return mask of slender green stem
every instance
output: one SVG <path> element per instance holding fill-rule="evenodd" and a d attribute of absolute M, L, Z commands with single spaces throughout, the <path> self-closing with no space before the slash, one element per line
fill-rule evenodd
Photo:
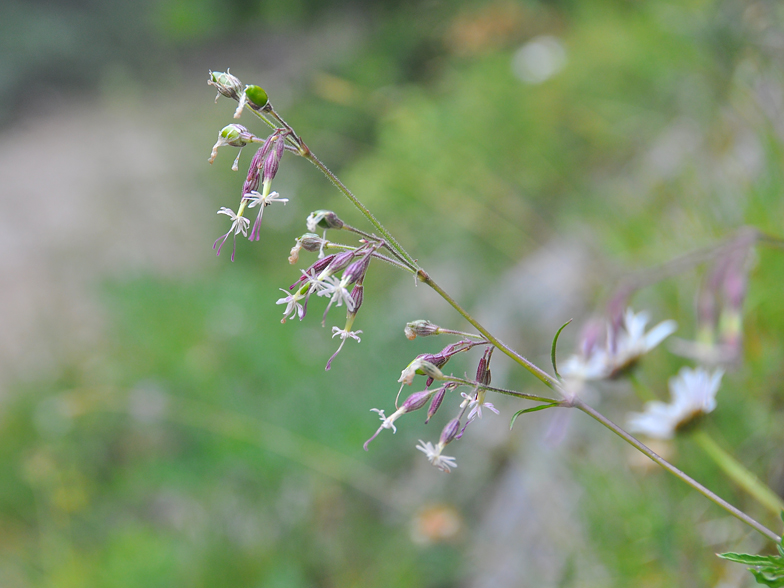
<path fill-rule="evenodd" d="M 671 464 L 604 416 L 575 397 L 567 393 L 558 379 L 550 375 L 494 336 L 463 308 L 425 272 L 376 218 L 332 172 L 302 143 L 300 153 L 318 167 L 349 200 L 356 206 L 387 241 L 414 269 L 419 280 L 425 283 L 435 291 L 492 344 L 550 388 L 560 393 L 564 398 L 563 405 L 578 408 L 612 431 L 649 458 L 737 518 L 776 543 L 781 542 L 781 538 L 772 531 L 730 504 Z M 554 402 L 549 398 L 524 395 L 527 399 L 548 402 Z M 494 391 L 520 397 L 523 393 L 499 389 Z M 475 385 L 475 382 L 449 377 L 449 380 Z"/>
<path fill-rule="evenodd" d="M 697 430 L 690 436 L 697 444 L 724 472 L 730 478 L 763 506 L 778 516 L 784 510 L 784 501 L 731 455 L 721 448 L 709 434 L 703 430 Z"/>
<path fill-rule="evenodd" d="M 340 230 L 346 230 L 358 234 L 367 239 L 379 241 L 378 237 L 344 223 Z M 384 241 L 383 247 L 388 251 L 402 263 L 411 271 L 415 273 L 416 268 L 410 267 L 407 265 L 405 260 L 395 249 L 391 247 Z"/>
<path fill-rule="evenodd" d="M 303 156 L 309 160 L 342 192 L 379 232 L 391 247 L 394 248 L 413 269 L 419 269 L 418 264 L 405 250 L 391 234 L 375 217 L 337 177 L 309 150 Z"/>
<path fill-rule="evenodd" d="M 465 310 L 421 268 L 418 273 L 419 279 L 434 290 L 462 316 L 484 336 L 487 340 L 512 359 L 532 374 L 543 383 L 550 388 L 558 391 L 565 396 L 565 392 L 558 381 L 494 336 L 471 315 Z"/>
<path fill-rule="evenodd" d="M 572 405 L 585 413 L 613 432 L 652 460 L 722 508 L 766 537 L 777 543 L 781 543 L 781 538 L 768 528 L 730 504 L 664 459 L 603 415 L 578 399 L 574 399 Z"/>
<path fill-rule="evenodd" d="M 555 399 L 517 391 L 508 389 L 495 387 L 478 383 L 478 382 L 462 378 L 451 376 L 445 376 L 444 380 L 446 381 L 453 382 L 502 394 L 528 400 L 550 403 L 557 402 Z"/>
<path fill-rule="evenodd" d="M 466 338 L 486 340 L 484 336 L 457 330 L 447 329 L 448 328 L 439 327 L 436 334 L 451 334 Z"/>

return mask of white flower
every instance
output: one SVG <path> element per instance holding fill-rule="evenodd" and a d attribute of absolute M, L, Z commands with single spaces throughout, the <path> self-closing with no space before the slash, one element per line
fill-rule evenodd
<path fill-rule="evenodd" d="M 663 321 L 646 333 L 644 328 L 649 319 L 647 312 L 634 313 L 632 309 L 626 309 L 622 326 L 615 330 L 609 323 L 606 328 L 607 337 L 602 343 L 593 343 L 588 351 L 570 356 L 561 366 L 559 371 L 562 377 L 574 382 L 573 388 L 580 389 L 579 382 L 604 379 L 613 377 L 632 365 L 642 356 L 653 349 L 677 329 L 677 323 L 672 320 Z"/>
<path fill-rule="evenodd" d="M 716 405 L 715 397 L 723 375 L 722 369 L 711 373 L 702 368 L 694 369 L 684 367 L 677 376 L 670 379 L 669 384 L 672 400 L 669 404 L 658 401 L 647 402 L 643 413 L 632 413 L 629 418 L 628 425 L 630 431 L 642 434 L 653 438 L 670 439 L 678 429 L 688 424 L 701 415 L 709 413 L 715 409 Z"/>
<path fill-rule="evenodd" d="M 559 371 L 561 376 L 569 380 L 591 380 L 602 379 L 608 376 L 608 357 L 606 352 L 596 347 L 587 358 L 580 354 L 575 354 L 571 356 L 563 363 L 559 362 Z"/>
<path fill-rule="evenodd" d="M 614 341 L 610 340 L 608 345 L 609 361 L 612 375 L 629 366 L 642 356 L 660 344 L 664 339 L 677 330 L 677 324 L 673 319 L 661 322 L 645 334 L 645 326 L 650 318 L 645 311 L 635 314 L 630 307 L 625 313 L 623 327 L 617 334 Z"/>
<path fill-rule="evenodd" d="M 219 255 L 222 247 L 230 234 L 234 233 L 234 246 L 231 258 L 232 261 L 234 261 L 236 249 L 236 236 L 241 233 L 243 236 L 247 236 L 247 232 L 250 222 L 248 219 L 241 215 L 236 214 L 230 209 L 226 207 L 221 207 L 217 214 L 224 214 L 230 217 L 232 221 L 231 227 L 227 233 L 216 240 L 213 246 L 213 250 L 217 248 L 217 255 Z"/>
<path fill-rule="evenodd" d="M 354 301 L 346 287 L 348 285 L 346 281 L 333 276 L 328 276 L 321 281 L 321 287 L 318 292 L 318 296 L 331 296 L 330 301 L 325 311 L 324 316 L 325 318 L 328 311 L 333 304 L 339 307 L 344 301 L 349 312 L 353 312 L 354 308 Z"/>
<path fill-rule="evenodd" d="M 449 473 L 451 468 L 457 468 L 456 459 L 455 457 L 441 455 L 443 447 L 440 443 L 434 446 L 431 442 L 425 442 L 419 439 L 419 444 L 415 447 L 424 453 L 431 464 L 443 471 Z"/>
<path fill-rule="evenodd" d="M 248 201 L 248 209 L 259 206 L 259 212 L 255 221 L 250 237 L 251 242 L 260 240 L 260 226 L 265 208 L 274 202 L 281 202 L 285 205 L 289 200 L 285 198 L 281 198 L 278 192 L 271 192 L 265 196 L 256 191 L 252 191 L 243 195 L 243 199 Z M 265 189 L 269 190 L 269 185 L 265 183 Z"/>
<path fill-rule="evenodd" d="M 363 447 L 367 452 L 369 443 L 375 439 L 382 430 L 387 429 L 392 429 L 393 433 L 396 433 L 396 428 L 394 424 L 395 420 L 407 412 L 402 408 L 397 409 L 393 414 L 388 417 L 385 416 L 384 410 L 373 408 L 370 411 L 377 412 L 382 423 L 375 433 L 364 443 Z"/>
<path fill-rule="evenodd" d="M 298 290 L 292 294 L 284 289 L 279 289 L 283 292 L 288 295 L 287 296 L 278 300 L 275 304 L 287 304 L 286 308 L 284 311 L 284 316 L 281 322 L 285 323 L 287 319 L 292 319 L 296 314 L 301 321 L 305 315 L 305 307 L 299 301 L 307 298 L 306 294 L 304 294 L 302 289 Z"/>
<path fill-rule="evenodd" d="M 467 417 L 467 424 L 472 422 L 475 418 L 482 418 L 482 409 L 485 408 L 496 414 L 500 414 L 500 412 L 495 408 L 493 404 L 484 400 L 484 390 L 479 392 L 475 397 L 464 392 L 460 394 L 464 399 L 468 401 L 468 406 L 470 411 Z"/>
<path fill-rule="evenodd" d="M 370 411 L 377 412 L 382 423 L 380 428 L 385 429 L 392 429 L 393 433 L 396 433 L 396 428 L 394 424 L 394 421 L 405 412 L 399 409 L 389 417 L 385 417 L 384 410 L 380 409 L 372 408 Z"/>
<path fill-rule="evenodd" d="M 342 349 L 347 338 L 351 338 L 361 342 L 359 335 L 363 330 L 351 331 L 334 326 L 332 329 L 332 338 L 340 335 L 341 342 L 335 353 L 331 356 L 326 365 L 325 370 L 331 370 L 331 364 L 334 359 Z"/>

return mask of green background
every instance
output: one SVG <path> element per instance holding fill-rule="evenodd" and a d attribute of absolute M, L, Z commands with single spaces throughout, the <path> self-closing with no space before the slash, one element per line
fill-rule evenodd
<path fill-rule="evenodd" d="M 328 208 L 363 229 L 362 219 L 317 170 L 287 153 L 273 187 L 291 202 L 266 211 L 260 243 L 238 242 L 236 263 L 209 250 L 228 222 L 216 209 L 235 206 L 251 151 L 243 152 L 239 173 L 230 172 L 231 148 L 222 148 L 212 167 L 205 162 L 219 129 L 232 121 L 233 105 L 206 86 L 207 69 L 226 70 L 266 89 L 277 109 L 429 272 L 489 327 L 541 366 L 548 367 L 551 336 L 570 317 L 559 346 L 563 358 L 573 349 L 581 323 L 604 305 L 621 276 L 722 240 L 747 223 L 778 236 L 783 231 L 784 10 L 776 1 L 380 2 L 163 1 L 10 3 L 0 8 L 0 163 L 24 156 L 35 164 L 20 191 L 5 187 L 7 219 L 17 219 L 31 247 L 9 246 L 9 254 L 31 275 L 57 276 L 53 282 L 7 280 L 29 300 L 39 333 L 17 317 L 20 334 L 4 350 L 0 427 L 0 587 L 309 586 L 748 586 L 744 567 L 717 559 L 714 552 L 763 549 L 762 540 L 674 478 L 641 463 L 623 443 L 580 414 L 533 413 L 507 426 L 519 404 L 504 398 L 446 451 L 459 465 L 449 476 L 432 468 L 414 447 L 419 439 L 434 441 L 459 404 L 449 397 L 429 426 L 418 413 L 401 418 L 396 435 L 384 430 L 366 453 L 360 448 L 378 425 L 373 406 L 391 412 L 400 372 L 416 354 L 437 351 L 450 341 L 403 338 L 405 322 L 423 317 L 454 329 L 468 326 L 431 293 L 394 268 L 372 264 L 355 328 L 364 330 L 361 344 L 349 340 L 329 373 L 322 368 L 336 346 L 328 327 L 344 325 L 340 308 L 320 328 L 321 301 L 312 301 L 307 319 L 280 324 L 279 292 L 300 275 L 285 259 L 310 210 Z M 782 355 L 784 257 L 779 249 L 757 250 L 744 311 L 744 361 L 724 377 L 716 412 L 704 423 L 715 439 L 780 494 L 784 494 Z M 683 339 L 694 338 L 694 301 L 703 267 L 637 293 L 632 306 L 650 311 L 653 323 L 675 317 Z M 688 436 L 660 448 L 680 467 L 778 532 L 781 524 L 724 477 Z M 544 36 L 555 38 L 567 56 L 562 69 L 540 83 L 527 83 L 515 68 L 521 47 Z M 685 362 L 664 345 L 646 358 L 635 374 L 639 384 L 666 399 L 667 381 Z M 589 401 L 619 423 L 641 404 L 626 380 L 599 386 Z M 541 395 L 547 391 L 501 356 L 494 359 L 494 383 Z M 448 364 L 455 375 L 475 372 L 477 351 Z M 241 122 L 260 135 L 265 129 L 246 113 Z M 18 303 L 6 294 L 7 320 Z"/>

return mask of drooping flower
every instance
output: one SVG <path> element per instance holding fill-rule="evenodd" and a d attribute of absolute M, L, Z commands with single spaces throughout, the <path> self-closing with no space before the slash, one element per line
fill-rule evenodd
<path fill-rule="evenodd" d="M 456 468 L 457 466 L 455 457 L 443 455 L 441 453 L 444 447 L 440 442 L 434 446 L 431 442 L 425 442 L 419 439 L 419 443 L 416 448 L 424 453 L 431 464 L 443 471 L 448 473 L 451 472 L 451 468 Z"/>
<path fill-rule="evenodd" d="M 301 321 L 304 317 L 306 312 L 305 306 L 299 301 L 303 300 L 307 301 L 307 296 L 302 290 L 298 290 L 291 294 L 286 289 L 280 289 L 287 296 L 279 299 L 275 304 L 285 304 L 287 305 L 284 311 L 284 316 L 281 322 L 285 323 L 287 319 L 293 318 L 296 314 Z"/>
<path fill-rule="evenodd" d="M 247 236 L 247 231 L 250 221 L 242 215 L 242 208 L 240 208 L 240 213 L 236 214 L 230 209 L 226 207 L 222 207 L 216 214 L 224 214 L 230 217 L 232 221 L 231 227 L 227 233 L 216 240 L 213 246 L 213 250 L 217 248 L 217 255 L 220 255 L 221 249 L 228 237 L 233 233 L 234 235 L 234 245 L 231 258 L 234 262 L 236 249 L 236 236 L 241 233 L 243 236 Z"/>
<path fill-rule="evenodd" d="M 670 403 L 655 401 L 646 403 L 644 413 L 631 413 L 628 422 L 629 431 L 660 439 L 671 439 L 679 429 L 684 428 L 701 416 L 714 410 L 716 406 L 716 396 L 723 374 L 723 370 L 717 370 L 711 373 L 702 368 L 692 369 L 684 366 L 677 376 L 670 379 L 669 384 L 672 399 Z"/>
<path fill-rule="evenodd" d="M 467 423 L 470 423 L 477 418 L 482 418 L 482 409 L 485 408 L 496 414 L 500 414 L 499 410 L 495 408 L 492 403 L 485 401 L 486 390 L 481 390 L 474 395 L 470 395 L 466 393 L 461 393 L 461 395 L 468 403 L 469 412 L 467 418 Z"/>
<path fill-rule="evenodd" d="M 289 200 L 286 198 L 281 198 L 278 192 L 271 192 L 266 195 L 253 191 L 243 195 L 243 199 L 248 201 L 248 209 L 259 206 L 259 212 L 253 226 L 249 239 L 252 241 L 258 241 L 260 238 L 260 226 L 265 208 L 274 202 L 281 202 L 285 205 Z M 268 184 L 265 183 L 264 187 L 266 192 L 268 189 Z"/>
<path fill-rule="evenodd" d="M 361 342 L 361 340 L 358 334 L 362 333 L 362 330 L 350 331 L 348 327 L 344 329 L 334 326 L 332 329 L 332 338 L 338 336 L 341 338 L 341 342 L 335 353 L 331 356 L 326 365 L 325 370 L 330 370 L 332 362 L 342 349 L 347 338 L 351 338 Z"/>
<path fill-rule="evenodd" d="M 394 434 L 397 431 L 393 423 L 404 414 L 417 410 L 423 407 L 436 391 L 425 390 L 410 395 L 398 409 L 390 416 L 386 417 L 383 410 L 374 408 L 370 410 L 378 413 L 382 423 L 373 436 L 364 443 L 363 447 L 367 452 L 369 443 L 374 440 L 383 429 L 392 429 Z"/>

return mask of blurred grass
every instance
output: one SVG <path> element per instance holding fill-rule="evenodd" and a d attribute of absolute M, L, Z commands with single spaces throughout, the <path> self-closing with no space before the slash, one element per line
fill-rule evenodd
<path fill-rule="evenodd" d="M 22 384 L 0 412 L 0 586 L 464 586 L 484 567 L 472 555 L 472 533 L 515 451 L 514 443 L 537 443 L 519 432 L 487 458 L 480 441 L 454 451 L 486 465 L 473 472 L 465 465 L 448 478 L 428 469 L 413 449 L 417 438 L 435 439 L 442 420 L 425 431 L 417 419 L 404 420 L 397 435 L 382 433 L 366 456 L 359 447 L 378 425 L 369 407 L 389 408 L 399 372 L 416 353 L 435 350 L 439 342 L 403 340 L 402 325 L 413 317 L 400 296 L 410 296 L 416 312 L 431 312 L 433 301 L 389 269 L 372 268 L 357 326 L 365 331 L 361 345 L 349 340 L 330 373 L 322 368 L 337 343 L 318 324 L 318 304 L 304 322 L 281 323 L 276 300 L 299 271 L 283 262 L 300 224 L 265 228 L 260 244 L 239 243 L 236 264 L 224 259 L 190 280 L 143 277 L 107 283 L 103 297 L 112 322 L 105 345 L 49 382 Z M 560 240 L 575 238 L 598 259 L 574 308 L 587 313 L 601 304 L 623 270 L 656 264 L 725 236 L 745 223 L 782 235 L 782 136 L 778 118 L 783 81 L 779 47 L 765 40 L 783 38 L 781 6 L 773 2 L 599 3 L 462 2 L 457 5 L 390 4 L 374 12 L 373 33 L 356 57 L 317 76 L 284 116 L 421 261 L 457 284 L 461 301 L 479 310 L 515 264 Z M 583 529 L 583 554 L 607 573 L 602 581 L 585 580 L 577 571 L 573 586 L 745 585 L 731 566 L 711 555 L 727 545 L 759 545 L 717 510 L 666 474 L 632 467 L 625 448 L 608 434 L 580 421 L 567 441 L 567 462 L 583 491 L 574 525 Z M 781 288 L 784 266 L 781 252 L 762 250 L 752 274 L 745 324 L 745 364 L 725 379 L 710 426 L 718 441 L 781 493 L 784 486 Z M 541 85 L 526 85 L 512 74 L 511 61 L 518 46 L 542 33 L 558 36 L 568 54 L 566 69 Z M 282 169 L 280 183 L 297 191 L 293 209 L 303 220 L 310 208 L 333 207 L 352 224 L 360 222 L 318 173 L 294 161 Z M 686 437 L 669 447 L 679 467 L 772 526 L 773 519 L 732 486 Z M 696 279 L 674 279 L 637 297 L 660 318 L 675 316 L 688 339 Z M 422 546 L 411 539 L 410 527 L 427 504 L 454 506 L 465 528 L 449 541 Z M 184 5 L 167 1 L 158 13 L 173 44 L 218 35 L 234 20 L 189 19 Z M 660 394 L 683 361 L 659 349 L 641 368 L 640 380 Z M 552 333 L 528 316 L 517 330 L 528 352 L 545 357 Z M 640 406 L 625 389 L 610 389 L 602 406 L 614 420 Z M 233 205 L 236 174 L 215 197 L 216 206 Z M 519 292 L 499 293 L 500 308 L 511 307 Z M 312 4 L 300 1 L 289 16 L 295 23 Z M 511 373 L 508 386 L 526 387 L 528 379 Z M 446 311 L 433 310 L 434 317 L 460 328 Z M 265 224 L 295 213 L 272 209 Z M 206 15 L 218 13 L 224 4 L 204 2 Z M 455 373 L 472 370 L 470 363 L 455 362 Z"/>

